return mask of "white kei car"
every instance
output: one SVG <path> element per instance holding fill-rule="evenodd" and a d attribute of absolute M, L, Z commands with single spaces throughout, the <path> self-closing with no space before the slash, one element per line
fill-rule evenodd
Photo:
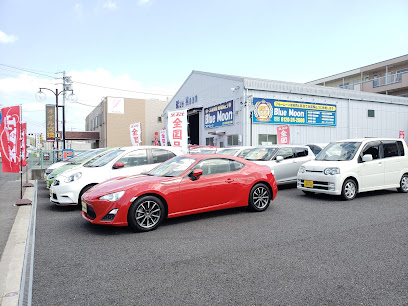
<path fill-rule="evenodd" d="M 247 153 L 244 157 L 246 159 L 254 162 L 258 164 L 266 165 L 270 167 L 278 185 L 282 184 L 293 183 L 297 182 L 297 174 L 301 165 L 315 158 L 315 156 L 312 151 L 308 146 L 298 145 L 273 145 L 271 146 L 265 146 L 257 147 Z"/>
<path fill-rule="evenodd" d="M 366 138 L 362 139 L 354 139 L 339 141 L 331 143 L 320 152 L 315 160 L 304 164 L 299 170 L 297 184 L 297 188 L 301 190 L 307 195 L 315 193 L 322 193 L 334 195 L 341 195 L 344 200 L 350 200 L 354 199 L 357 193 L 382 189 L 397 188 L 399 192 L 408 192 L 408 150 L 406 142 L 401 139 L 381 138 Z"/>
<path fill-rule="evenodd" d="M 134 146 L 130 147 L 123 147 L 113 150 L 101 157 L 96 157 L 82 166 L 67 170 L 57 176 L 50 188 L 50 201 L 60 206 L 75 205 L 81 205 L 81 198 L 82 194 L 95 185 L 111 178 L 117 177 L 134 175 L 149 171 L 161 163 L 175 156 L 184 154 L 181 149 L 177 147 L 157 146 Z"/>

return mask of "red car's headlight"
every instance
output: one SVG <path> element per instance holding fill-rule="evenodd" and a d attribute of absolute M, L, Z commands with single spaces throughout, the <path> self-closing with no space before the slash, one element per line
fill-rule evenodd
<path fill-rule="evenodd" d="M 120 191 L 118 192 L 117 192 L 105 195 L 99 198 L 101 200 L 105 200 L 109 201 L 114 202 L 118 200 L 124 195 L 125 191 Z"/>

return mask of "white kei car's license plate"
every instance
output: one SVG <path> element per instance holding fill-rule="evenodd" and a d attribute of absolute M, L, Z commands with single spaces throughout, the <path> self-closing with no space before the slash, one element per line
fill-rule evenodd
<path fill-rule="evenodd" d="M 304 187 L 311 188 L 313 188 L 313 181 L 305 180 L 304 181 Z"/>
<path fill-rule="evenodd" d="M 51 188 L 49 189 L 50 191 L 50 197 L 52 197 L 53 193 Z"/>
<path fill-rule="evenodd" d="M 87 205 L 83 200 L 82 203 L 82 211 L 85 211 L 83 212 L 87 213 Z"/>

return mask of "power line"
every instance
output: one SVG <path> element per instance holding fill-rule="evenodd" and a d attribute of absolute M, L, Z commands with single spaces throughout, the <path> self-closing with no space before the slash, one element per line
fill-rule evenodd
<path fill-rule="evenodd" d="M 130 92 L 134 93 L 147 94 L 163 96 L 171 96 L 174 94 L 161 94 L 149 92 L 142 92 L 130 90 L 124 89 L 115 88 L 111 87 L 108 87 L 100 85 L 85 83 L 86 82 L 73 81 L 73 83 L 77 83 L 80 84 L 85 85 L 102 88 L 107 89 L 115 90 L 119 91 Z"/>
<path fill-rule="evenodd" d="M 41 73 L 35 72 L 35 70 L 31 70 L 23 68 L 13 66 L 4 64 L 2 64 L 0 62 L 0 66 L 3 66 L 11 68 L 18 70 L 24 71 L 27 72 L 34 74 L 40 75 L 50 78 L 54 78 L 56 77 L 48 75 Z"/>
<path fill-rule="evenodd" d="M 163 94 L 151 92 L 146 92 L 130 90 L 105 86 L 95 84 L 85 83 L 87 82 L 72 81 L 72 83 L 82 84 L 83 85 L 101 88 L 108 89 L 125 92 L 129 92 L 134 93 L 151 95 L 162 96 L 167 97 L 175 95 L 173 94 Z M 55 77 L 50 75 L 42 74 L 44 73 L 39 73 L 34 70 L 27 69 L 14 66 L 3 64 L 0 63 L 0 66 L 8 67 L 14 69 L 23 71 L 42 76 L 49 78 L 55 79 Z"/>

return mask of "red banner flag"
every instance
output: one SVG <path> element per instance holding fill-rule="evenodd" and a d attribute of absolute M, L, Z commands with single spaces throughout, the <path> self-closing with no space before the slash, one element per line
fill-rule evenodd
<path fill-rule="evenodd" d="M 21 146 L 20 137 L 21 137 L 20 130 L 20 106 L 14 106 L 12 107 L 6 107 L 1 110 L 2 114 L 2 118 L 0 132 L 0 147 L 2 158 L 2 167 L 3 172 L 9 172 L 20 173 L 20 144 Z"/>
<path fill-rule="evenodd" d="M 288 125 L 284 125 L 286 126 L 281 126 L 277 127 L 278 144 L 289 144 L 290 142 L 290 130 Z"/>
<path fill-rule="evenodd" d="M 22 165 L 23 167 L 27 166 L 27 128 L 26 129 L 27 124 L 26 123 L 22 123 L 21 126 L 21 136 L 22 142 L 21 146 L 22 150 Z"/>

